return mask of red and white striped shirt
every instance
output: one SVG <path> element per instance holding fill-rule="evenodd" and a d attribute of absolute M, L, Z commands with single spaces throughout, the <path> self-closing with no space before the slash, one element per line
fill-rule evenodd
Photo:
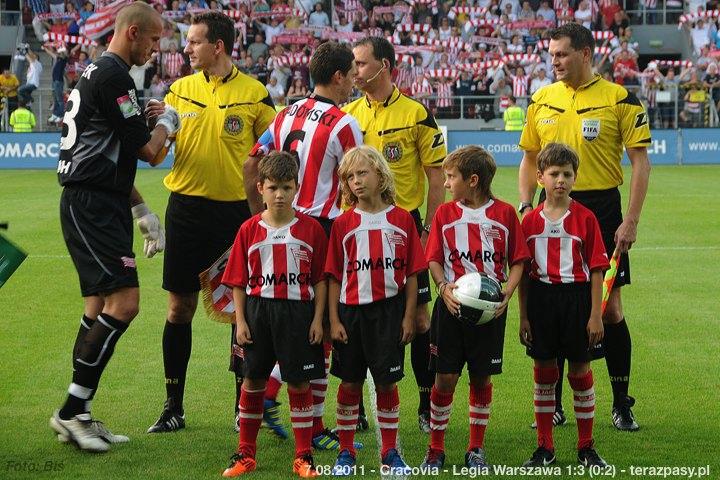
<path fill-rule="evenodd" d="M 508 277 L 507 267 L 531 259 L 515 209 L 511 205 L 497 199 L 491 199 L 482 207 L 475 209 L 470 208 L 457 201 L 445 203 L 438 208 L 433 219 L 426 249 L 426 259 L 443 265 L 445 278 L 449 281 L 453 282 L 466 273 L 478 272 L 483 273 L 500 282 L 506 282 Z"/>
<path fill-rule="evenodd" d="M 516 98 L 523 97 L 527 96 L 528 88 L 529 87 L 530 75 L 519 76 L 517 75 L 511 75 L 513 94 Z"/>
<path fill-rule="evenodd" d="M 379 213 L 368 213 L 356 208 L 350 209 L 335 220 L 332 227 L 325 271 L 341 283 L 340 303 L 350 305 L 361 305 L 395 296 L 404 289 L 407 278 L 427 268 L 414 219 L 406 210 L 396 206 L 390 206 Z"/>
<path fill-rule="evenodd" d="M 569 208 L 565 215 L 557 221 L 550 221 L 543 213 L 543 203 L 536 208 L 523 219 L 522 226 L 532 257 L 529 269 L 529 274 L 531 278 L 550 284 L 585 283 L 590 281 L 590 271 L 598 269 L 607 270 L 610 266 L 597 219 L 591 211 L 576 201 L 571 201 Z"/>
<path fill-rule="evenodd" d="M 439 81 L 435 86 L 437 98 L 437 107 L 443 108 L 447 107 L 451 107 L 453 105 L 452 98 L 452 93 L 453 81 Z"/>
<path fill-rule="evenodd" d="M 410 89 L 411 91 L 411 96 L 415 99 L 420 101 L 424 105 L 429 108 L 430 106 L 430 101 L 427 97 L 433 94 L 433 90 L 432 86 L 427 79 L 421 78 L 417 78 L 411 85 Z"/>
<path fill-rule="evenodd" d="M 356 119 L 338 108 L 331 100 L 314 94 L 299 101 L 279 112 L 250 155 L 255 155 L 258 151 L 271 149 L 296 152 L 300 161 L 299 178 L 299 189 L 293 205 L 298 211 L 317 217 L 333 219 L 341 215 L 337 169 L 345 152 L 354 147 L 363 144 L 363 133 Z"/>
<path fill-rule="evenodd" d="M 183 55 L 178 52 L 173 53 L 169 52 L 162 55 L 164 56 L 163 62 L 164 74 L 172 79 L 179 78 L 181 74 L 181 69 L 185 62 Z"/>
<path fill-rule="evenodd" d="M 311 301 L 314 297 L 313 285 L 323 280 L 323 265 L 325 260 L 327 245 L 327 238 L 321 225 L 314 219 L 297 211 L 294 219 L 286 225 L 278 228 L 273 227 L 262 221 L 262 213 L 255 215 L 241 226 L 236 236 L 223 277 L 222 283 L 230 287 L 240 287 L 246 290 L 247 295 L 266 298 Z"/>

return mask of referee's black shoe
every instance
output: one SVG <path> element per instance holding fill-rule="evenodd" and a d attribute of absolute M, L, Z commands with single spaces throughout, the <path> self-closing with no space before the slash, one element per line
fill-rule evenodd
<path fill-rule="evenodd" d="M 169 401 L 166 401 L 163 411 L 158 419 L 147 431 L 147 433 L 163 433 L 176 431 L 185 428 L 185 419 L 183 411 L 170 408 Z"/>
<path fill-rule="evenodd" d="M 607 467 L 608 465 L 606 461 L 596 452 L 594 448 L 590 447 L 588 447 L 578 450 L 578 462 L 586 467 Z"/>
<path fill-rule="evenodd" d="M 612 412 L 612 418 L 614 426 L 619 430 L 624 431 L 636 431 L 640 428 L 636 421 L 631 408 L 635 404 L 635 400 L 633 397 L 627 396 L 625 400 L 622 404 L 613 407 Z"/>

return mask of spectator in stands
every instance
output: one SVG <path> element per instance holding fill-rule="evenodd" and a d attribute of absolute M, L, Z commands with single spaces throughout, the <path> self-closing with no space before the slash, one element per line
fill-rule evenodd
<path fill-rule="evenodd" d="M 533 77 L 533 79 L 531 80 L 529 92 L 531 96 L 538 90 L 543 87 L 552 83 L 552 81 L 548 76 L 547 78 L 545 67 L 540 66 L 536 68 Z"/>
<path fill-rule="evenodd" d="M 39 60 L 38 55 L 31 51 L 27 51 L 26 58 L 29 63 L 26 76 L 26 83 L 18 88 L 18 93 L 19 99 L 24 100 L 26 108 L 27 107 L 31 106 L 33 100 L 32 97 L 32 92 L 40 87 L 40 79 L 43 67 Z"/>
<path fill-rule="evenodd" d="M 704 112 L 708 98 L 708 95 L 703 84 L 698 79 L 697 75 L 694 71 L 691 75 L 691 81 L 687 84 L 688 90 L 684 97 L 685 103 L 683 109 L 679 114 L 680 119 L 685 122 L 686 126 L 695 128 L 703 126 L 703 120 Z"/>
<path fill-rule="evenodd" d="M 269 23 L 255 22 L 256 27 L 260 30 L 264 32 L 265 36 L 265 42 L 269 47 L 273 45 L 275 37 L 283 32 L 285 28 L 284 24 L 279 22 L 277 16 L 272 16 Z"/>
<path fill-rule="evenodd" d="M 67 49 L 65 46 L 57 49 L 49 45 L 43 47 L 44 51 L 50 55 L 53 60 L 52 69 L 52 79 L 53 107 L 51 116 L 48 119 L 48 123 L 52 124 L 59 123 L 63 118 L 65 110 L 64 97 L 65 81 L 65 72 L 68 60 Z"/>
<path fill-rule="evenodd" d="M 607 0 L 601 3 L 601 12 L 602 20 L 604 25 L 604 29 L 609 29 L 613 24 L 615 18 L 615 14 L 621 11 L 622 9 L 619 4 L 618 0 Z"/>
<path fill-rule="evenodd" d="M 18 92 L 19 82 L 16 76 L 8 68 L 4 68 L 1 76 L 0 74 L 0 100 L 7 99 L 8 111 L 12 111 L 16 109 L 18 104 Z"/>
<path fill-rule="evenodd" d="M 285 90 L 278 82 L 276 77 L 271 76 L 269 82 L 266 86 L 272 100 L 275 105 L 283 105 L 285 101 Z"/>
<path fill-rule="evenodd" d="M 173 81 L 177 79 L 181 76 L 181 69 L 185 61 L 184 55 L 178 52 L 178 48 L 176 43 L 170 43 L 168 52 L 163 54 L 163 60 L 162 64 L 164 77 L 168 78 Z"/>
<path fill-rule="evenodd" d="M 27 107 L 25 100 L 21 98 L 18 102 L 18 108 L 12 112 L 9 119 L 9 123 L 12 128 L 13 132 L 22 133 L 32 132 L 36 124 L 36 120 L 34 114 Z"/>
<path fill-rule="evenodd" d="M 347 17 L 344 15 L 340 15 L 339 18 L 339 24 L 335 25 L 335 30 L 338 32 L 347 32 L 345 33 L 352 32 L 354 29 L 354 25 L 348 21 Z"/>
<path fill-rule="evenodd" d="M 463 71 L 459 79 L 456 81 L 454 90 L 456 97 L 469 97 L 477 95 L 476 88 L 477 90 L 476 83 L 468 71 Z M 464 109 L 464 118 L 473 119 L 477 117 L 476 108 L 477 100 L 466 98 L 462 100 L 462 106 Z M 461 98 L 456 98 L 454 102 L 456 106 L 455 111 L 461 112 Z"/>
<path fill-rule="evenodd" d="M 557 25 L 560 26 L 570 22 L 574 22 L 574 9 L 570 5 L 568 0 L 562 0 L 558 9 L 556 9 Z"/>
<path fill-rule="evenodd" d="M 322 2 L 318 1 L 319 2 L 315 3 L 314 10 L 309 16 L 308 21 L 308 25 L 312 27 L 330 27 L 330 20 L 328 15 L 323 9 Z M 319 38 L 321 36 L 321 32 L 317 31 L 314 35 Z"/>
<path fill-rule="evenodd" d="M 720 109 L 720 76 L 718 64 L 713 62 L 708 65 L 706 73 L 703 79 L 704 87 L 709 90 L 712 99 L 716 109 Z"/>
<path fill-rule="evenodd" d="M 267 63 L 264 56 L 260 56 L 255 64 L 250 68 L 249 73 L 252 76 L 262 83 L 264 84 L 268 83 L 270 72 L 267 67 Z M 253 59 L 250 57 L 251 61 Z"/>
<path fill-rule="evenodd" d="M 512 36 L 511 43 L 507 47 L 508 53 L 515 54 L 521 54 L 525 52 L 525 47 L 522 41 L 521 35 L 516 34 Z"/>
<path fill-rule="evenodd" d="M 295 75 L 293 82 L 287 93 L 288 100 L 292 102 L 300 98 L 307 96 L 308 90 L 303 79 L 301 75 L 299 76 Z"/>
<path fill-rule="evenodd" d="M 167 88 L 167 83 L 163 82 L 158 74 L 154 74 L 151 81 L 149 88 L 149 96 L 155 99 L 162 100 L 166 94 Z"/>
<path fill-rule="evenodd" d="M 503 114 L 508 105 L 508 99 L 512 94 L 512 89 L 506 82 L 505 77 L 496 80 L 489 88 L 490 94 L 494 95 L 495 97 L 493 104 L 493 108 L 494 118 L 502 118 L 502 114 Z"/>
<path fill-rule="evenodd" d="M 65 0 L 49 0 L 49 9 L 50 13 L 64 13 L 65 11 Z"/>
<path fill-rule="evenodd" d="M 640 72 L 634 55 L 631 53 L 626 44 L 625 44 L 623 48 L 617 55 L 613 64 L 613 76 L 615 82 L 621 85 L 638 85 L 639 83 L 637 78 Z"/>
<path fill-rule="evenodd" d="M 260 56 L 267 58 L 269 53 L 269 49 L 268 45 L 264 41 L 264 36 L 259 33 L 254 36 L 254 42 L 249 45 L 247 49 L 247 53 L 252 57 L 253 61 L 257 61 Z"/>
<path fill-rule="evenodd" d="M 536 13 L 537 19 L 540 20 L 542 19 L 551 22 L 556 23 L 556 14 L 554 10 L 550 8 L 548 0 L 543 0 L 540 4 L 540 6 Z"/>
<path fill-rule="evenodd" d="M 519 21 L 533 21 L 536 19 L 536 15 L 532 8 L 530 2 L 527 0 L 522 1 L 522 7 L 519 12 L 517 16 Z"/>
<path fill-rule="evenodd" d="M 582 0 L 579 4 L 578 8 L 574 14 L 575 21 L 591 31 L 594 20 L 593 13 L 590 8 L 589 0 Z"/>
<path fill-rule="evenodd" d="M 698 19 L 695 25 L 691 30 L 691 36 L 695 55 L 700 55 L 702 48 L 710 43 L 710 24 L 705 22 L 703 19 Z"/>
<path fill-rule="evenodd" d="M 90 17 L 95 13 L 94 10 L 94 4 L 88 1 L 86 2 L 85 2 L 82 9 L 79 13 L 80 18 L 81 20 L 81 24 L 84 24 L 87 20 Z"/>

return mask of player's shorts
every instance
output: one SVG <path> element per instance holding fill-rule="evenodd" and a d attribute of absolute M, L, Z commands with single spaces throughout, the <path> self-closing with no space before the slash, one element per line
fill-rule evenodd
<path fill-rule="evenodd" d="M 590 316 L 592 303 L 590 283 L 548 284 L 530 279 L 527 295 L 527 309 L 532 335 L 532 347 L 526 347 L 526 354 L 536 360 L 549 360 L 560 357 L 573 362 L 587 362 L 604 356 L 602 344 L 590 349 L 588 345 L 587 324 Z"/>
<path fill-rule="evenodd" d="M 108 293 L 118 289 L 139 286 L 135 258 L 133 251 L 133 220 L 128 196 L 100 191 L 65 187 L 61 195 L 60 204 L 60 214 L 61 226 L 65 242 L 78 274 L 81 291 L 84 297 Z"/>
<path fill-rule="evenodd" d="M 328 239 L 330 238 L 330 234 L 332 226 L 334 222 L 334 220 L 322 217 L 312 216 L 311 217 L 320 223 L 321 226 L 325 232 Z"/>
<path fill-rule="evenodd" d="M 418 293 L 417 304 L 418 306 L 430 303 L 431 299 L 430 283 L 430 279 L 428 270 L 423 270 L 417 274 Z M 415 209 L 410 212 L 415 222 L 419 237 L 424 233 L 422 219 L 418 209 Z"/>
<path fill-rule="evenodd" d="M 571 192 L 570 196 L 578 201 L 593 212 L 597 218 L 600 226 L 602 238 L 607 252 L 608 258 L 612 257 L 615 247 L 614 235 L 617 229 L 623 221 L 622 213 L 621 198 L 620 191 L 616 188 L 598 191 L 585 191 Z M 627 252 L 620 256 L 618 264 L 617 275 L 614 283 L 613 288 L 622 286 L 631 283 L 629 257 Z"/>
<path fill-rule="evenodd" d="M 165 219 L 166 239 L 163 274 L 163 288 L 168 291 L 179 293 L 188 293 L 200 291 L 198 275 L 209 267 L 232 245 L 241 224 L 250 217 L 250 212 L 246 201 L 223 202 L 211 200 L 201 197 L 184 195 L 172 192 L 169 198 Z"/>
<path fill-rule="evenodd" d="M 386 385 L 398 382 L 404 375 L 404 346 L 400 343 L 402 321 L 405 309 L 405 295 L 401 293 L 392 297 L 364 305 L 339 305 L 339 316 L 349 341 L 345 344 L 335 341 L 333 347 L 331 373 L 345 382 L 358 383 L 365 380 L 368 368 L 376 384 Z"/>
<path fill-rule="evenodd" d="M 311 345 L 308 338 L 314 312 L 314 305 L 312 301 L 301 301 L 281 299 L 271 299 L 248 295 L 246 302 L 245 317 L 250 330 L 252 343 L 244 346 L 243 374 L 245 378 L 267 380 L 277 360 L 283 380 L 292 384 L 323 378 L 325 373 L 325 364 L 322 344 Z"/>
<path fill-rule="evenodd" d="M 473 376 L 496 375 L 502 373 L 504 339 L 507 311 L 501 316 L 483 325 L 472 325 L 460 320 L 450 313 L 441 297 L 435 300 L 431 321 L 430 354 L 430 369 L 437 373 L 446 374 L 461 374 L 464 366 L 467 362 L 468 372 Z"/>

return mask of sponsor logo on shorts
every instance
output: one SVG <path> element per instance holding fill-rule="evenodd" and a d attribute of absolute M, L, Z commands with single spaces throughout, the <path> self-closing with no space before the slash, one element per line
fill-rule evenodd
<path fill-rule="evenodd" d="M 121 261 L 124 267 L 129 268 L 136 268 L 136 262 L 134 258 L 128 257 L 123 256 L 122 258 L 121 256 Z"/>
<path fill-rule="evenodd" d="M 314 364 L 309 364 L 303 365 L 303 369 L 304 371 L 311 370 L 315 368 L 315 364 L 313 363 Z"/>
<path fill-rule="evenodd" d="M 244 123 L 241 117 L 237 115 L 229 115 L 225 120 L 224 124 L 224 128 L 227 133 L 234 136 L 239 134 L 243 130 Z"/>
<path fill-rule="evenodd" d="M 389 371 L 390 371 L 390 373 L 396 372 L 400 371 L 401 368 L 398 364 L 398 366 L 391 367 Z"/>
<path fill-rule="evenodd" d="M 496 364 L 501 364 L 502 362 L 502 358 L 495 358 L 491 359 L 491 364 L 495 365 Z"/>

